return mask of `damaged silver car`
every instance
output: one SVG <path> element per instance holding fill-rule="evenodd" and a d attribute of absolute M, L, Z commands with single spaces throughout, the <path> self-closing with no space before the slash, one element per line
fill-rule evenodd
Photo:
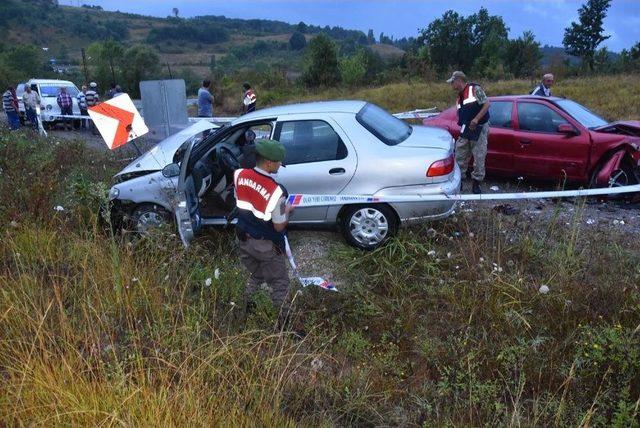
<path fill-rule="evenodd" d="M 369 195 L 375 198 L 401 195 L 430 194 L 459 194 L 461 175 L 454 159 L 454 141 L 447 131 L 435 128 L 409 125 L 375 105 L 361 101 L 335 101 L 298 104 L 264 109 L 245 115 L 218 129 L 212 124 L 202 121 L 168 138 L 133 162 L 114 177 L 114 184 L 110 191 L 112 221 L 116 226 L 141 232 L 174 222 L 186 246 L 204 226 L 223 226 L 228 224 L 228 216 L 235 206 L 232 182 L 233 170 L 250 166 L 251 141 L 245 136 L 253 134 L 281 141 L 286 147 L 285 168 L 281 168 L 275 179 L 291 193 Z M 377 203 L 354 205 L 296 208 L 290 224 L 338 226 L 350 244 L 363 249 L 375 248 L 396 232 L 402 224 L 446 218 L 454 209 L 454 201 L 412 203 Z"/>

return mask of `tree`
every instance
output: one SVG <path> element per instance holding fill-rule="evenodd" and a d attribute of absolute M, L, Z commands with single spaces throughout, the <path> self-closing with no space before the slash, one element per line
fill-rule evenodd
<path fill-rule="evenodd" d="M 530 31 L 525 31 L 523 35 L 514 40 L 510 40 L 507 45 L 505 59 L 506 70 L 516 77 L 520 78 L 533 76 L 536 71 L 539 67 L 542 54 L 540 51 L 540 43 L 535 40 L 534 34 Z"/>
<path fill-rule="evenodd" d="M 442 17 L 431 22 L 427 28 L 421 30 L 418 38 L 418 42 L 426 46 L 429 60 L 434 67 L 439 73 L 443 73 L 453 68 L 465 70 L 470 70 L 475 58 L 473 50 L 473 33 L 472 35 L 473 24 L 471 20 L 461 16 L 456 12 L 449 10 L 444 13 Z"/>
<path fill-rule="evenodd" d="M 311 87 L 336 85 L 340 80 L 340 75 L 338 67 L 336 48 L 334 44 L 328 36 L 324 34 L 320 34 L 312 39 L 308 45 L 304 63 L 304 70 L 302 78 L 305 84 Z"/>
<path fill-rule="evenodd" d="M 369 28 L 367 36 L 367 40 L 368 44 L 375 44 L 376 42 L 373 30 Z"/>
<path fill-rule="evenodd" d="M 610 0 L 588 0 L 586 4 L 582 5 L 578 11 L 579 15 L 579 23 L 572 22 L 570 27 L 565 28 L 563 44 L 567 53 L 582 58 L 583 64 L 587 64 L 590 70 L 594 71 L 594 58 L 596 49 L 603 41 L 607 40 L 610 36 L 604 34 L 603 21 L 606 16 L 607 9 L 610 7 Z"/>
<path fill-rule="evenodd" d="M 308 28 L 306 24 L 302 21 L 301 21 L 297 24 L 296 31 L 297 31 L 303 34 L 304 34 L 307 32 Z"/>
<path fill-rule="evenodd" d="M 172 10 L 173 15 L 177 18 L 179 14 L 179 9 L 175 7 Z"/>
<path fill-rule="evenodd" d="M 124 53 L 124 46 L 111 38 L 103 42 L 93 42 L 87 49 L 88 62 L 92 68 L 91 76 L 93 76 L 92 80 L 96 80 L 100 86 L 104 87 L 111 83 L 117 83 L 122 76 Z"/>
<path fill-rule="evenodd" d="M 477 75 L 481 75 L 492 78 L 500 78 L 504 77 L 503 61 L 508 42 L 508 28 L 501 17 L 489 15 L 488 10 L 482 6 L 479 12 L 469 17 L 473 27 L 472 34 L 472 42 L 476 56 L 471 73 Z"/>
<path fill-rule="evenodd" d="M 128 65 L 124 70 L 124 83 L 134 97 L 139 95 L 139 84 L 141 81 L 159 77 L 160 73 L 160 59 L 157 53 L 151 47 L 144 45 L 135 45 L 124 51 L 124 62 Z"/>
<path fill-rule="evenodd" d="M 289 45 L 290 49 L 294 51 L 298 51 L 303 49 L 306 47 L 307 43 L 306 39 L 303 33 L 297 31 L 292 34 L 292 35 L 289 40 Z"/>

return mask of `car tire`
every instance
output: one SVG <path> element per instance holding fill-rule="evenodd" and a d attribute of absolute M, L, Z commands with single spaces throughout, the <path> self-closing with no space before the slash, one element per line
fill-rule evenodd
<path fill-rule="evenodd" d="M 154 204 L 142 204 L 135 208 L 132 213 L 130 219 L 131 229 L 136 233 L 140 235 L 147 235 L 156 230 L 168 230 L 173 227 L 173 218 L 170 212 L 160 205 Z"/>
<path fill-rule="evenodd" d="M 340 224 L 342 233 L 349 244 L 357 248 L 364 250 L 373 250 L 397 233 L 399 221 L 395 212 L 388 205 L 353 205 L 345 208 L 340 218 Z"/>
<path fill-rule="evenodd" d="M 614 170 L 610 176 L 609 181 L 609 187 L 617 187 L 639 183 L 638 167 L 634 168 L 627 160 L 623 160 L 619 169 Z M 589 188 L 597 188 L 596 181 L 597 177 L 604 166 L 604 162 L 593 170 L 589 183 Z"/>

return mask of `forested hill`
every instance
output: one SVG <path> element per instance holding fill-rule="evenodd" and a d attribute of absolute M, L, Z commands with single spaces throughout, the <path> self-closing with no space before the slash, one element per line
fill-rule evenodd
<path fill-rule="evenodd" d="M 339 43 L 365 45 L 374 44 L 373 31 L 368 35 L 360 31 L 327 26 L 321 27 L 299 23 L 295 25 L 279 21 L 255 19 L 235 19 L 211 15 L 184 19 L 178 15 L 159 18 L 121 12 L 104 11 L 100 7 L 85 5 L 81 7 L 58 6 L 56 0 L 1 0 L 0 5 L 0 25 L 9 31 L 3 42 L 8 45 L 29 44 L 48 48 L 53 56 L 79 59 L 80 48 L 85 48 L 93 42 L 111 38 L 126 44 L 145 43 L 154 46 L 160 53 L 181 54 L 205 50 L 210 53 L 223 54 L 233 47 L 258 40 L 273 42 L 288 43 L 292 35 L 297 32 L 305 35 L 307 39 L 313 35 L 323 32 Z M 398 40 L 397 44 L 407 43 L 407 40 Z M 387 42 L 397 42 L 387 38 Z"/>

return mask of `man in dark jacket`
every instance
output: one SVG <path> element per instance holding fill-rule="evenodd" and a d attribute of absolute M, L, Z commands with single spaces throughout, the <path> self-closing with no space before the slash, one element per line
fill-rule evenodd
<path fill-rule="evenodd" d="M 476 194 L 482 193 L 480 185 L 485 176 L 485 160 L 487 152 L 487 144 L 489 129 L 489 109 L 490 103 L 482 87 L 476 83 L 468 82 L 465 74 L 461 71 L 455 71 L 447 81 L 458 94 L 456 103 L 458 116 L 458 123 L 461 127 L 460 135 L 456 143 L 456 160 L 464 178 L 472 155 L 474 159 L 473 171 L 471 175 L 473 184 L 471 190 Z"/>
<path fill-rule="evenodd" d="M 546 73 L 543 77 L 541 84 L 532 90 L 531 95 L 541 96 L 546 97 L 551 97 L 551 87 L 554 83 L 554 76 L 550 73 Z"/>

